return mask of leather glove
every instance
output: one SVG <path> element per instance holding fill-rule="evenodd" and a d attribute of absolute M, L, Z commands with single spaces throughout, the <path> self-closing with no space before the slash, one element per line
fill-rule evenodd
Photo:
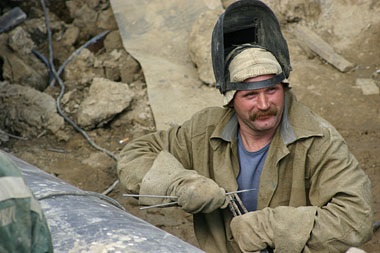
<path fill-rule="evenodd" d="M 162 151 L 156 158 L 151 168 L 146 174 L 141 183 L 140 192 L 141 196 L 147 194 L 177 196 L 178 205 L 185 211 L 191 213 L 203 212 L 206 213 L 212 212 L 218 208 L 224 208 L 228 206 L 228 201 L 226 197 L 224 189 L 220 188 L 213 180 L 200 175 L 195 170 L 186 170 L 183 166 L 173 155 L 166 151 Z M 164 199 L 140 197 L 138 202 L 142 205 L 152 205 L 166 203 L 169 201 L 173 201 L 173 199 Z"/>
<path fill-rule="evenodd" d="M 213 180 L 197 174 L 191 174 L 193 175 L 188 175 L 180 179 L 175 182 L 170 186 L 169 191 L 170 195 L 178 196 L 178 205 L 185 211 L 191 213 L 199 213 L 197 212 L 209 213 L 219 208 L 223 208 L 227 207 L 228 203 L 225 193 L 226 193 L 224 189 L 218 186 Z"/>
<path fill-rule="evenodd" d="M 238 244 L 241 250 L 245 252 L 250 251 L 258 251 L 265 250 L 268 246 L 273 247 L 274 246 L 271 238 L 273 238 L 273 232 L 269 229 L 265 229 L 261 223 L 257 222 L 256 214 L 259 212 L 250 212 L 233 218 L 230 224 L 231 231 L 235 240 Z"/>
<path fill-rule="evenodd" d="M 311 231 L 314 225 L 314 221 L 317 208 L 313 206 L 301 207 L 296 207 L 281 206 L 274 208 L 266 208 L 256 211 L 247 213 L 243 215 L 234 217 L 230 224 L 231 231 L 235 240 L 242 251 L 246 252 L 263 250 L 267 248 L 275 248 L 277 252 L 301 252 L 310 236 Z"/>

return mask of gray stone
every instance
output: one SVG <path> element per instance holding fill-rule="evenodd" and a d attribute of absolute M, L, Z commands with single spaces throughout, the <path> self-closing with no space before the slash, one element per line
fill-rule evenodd
<path fill-rule="evenodd" d="M 62 41 L 65 45 L 72 46 L 78 41 L 80 32 L 79 28 L 75 26 L 69 26 L 64 33 Z"/>
<path fill-rule="evenodd" d="M 356 79 L 356 86 L 359 88 L 361 88 L 363 94 L 366 95 L 375 95 L 380 93 L 379 91 L 379 87 L 378 87 L 373 79 L 365 78 L 360 78 Z"/>
<path fill-rule="evenodd" d="M 111 120 L 116 115 L 126 109 L 130 104 L 134 96 L 133 92 L 129 88 L 127 84 L 114 82 L 103 78 L 94 78 L 94 79 L 90 87 L 88 96 L 83 100 L 77 114 L 77 121 L 80 126 L 86 129 L 90 129 L 102 126 Z"/>
<path fill-rule="evenodd" d="M 10 84 L 7 82 L 0 82 L 0 99 L 2 102 L 0 105 L 0 122 L 2 122 L 1 128 L 10 130 L 14 133 L 17 133 L 22 136 L 27 137 L 37 136 L 47 129 L 54 134 L 59 134 L 59 131 L 63 129 L 64 125 L 64 120 L 56 111 L 56 101 L 50 95 L 36 90 L 32 88 L 15 84 Z"/>

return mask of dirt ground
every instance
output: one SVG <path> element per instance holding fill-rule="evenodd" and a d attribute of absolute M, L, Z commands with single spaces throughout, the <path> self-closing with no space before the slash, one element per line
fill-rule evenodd
<path fill-rule="evenodd" d="M 332 123 L 340 132 L 346 140 L 351 150 L 359 161 L 363 169 L 371 179 L 374 204 L 375 220 L 380 220 L 380 98 L 380 94 L 364 95 L 362 89 L 356 87 L 356 79 L 361 78 L 368 78 L 374 80 L 379 87 L 380 75 L 380 24 L 378 23 L 363 32 L 360 37 L 356 38 L 351 48 L 340 51 L 345 57 L 357 66 L 344 74 L 317 56 L 312 56 L 301 47 L 296 38 L 291 32 L 292 23 L 284 27 L 284 32 L 289 44 L 293 69 L 290 79 L 294 92 L 300 100 Z M 115 170 L 116 164 L 114 160 L 105 154 L 93 148 L 82 135 L 67 124 L 64 129 L 70 137 L 66 140 L 59 140 L 55 135 L 44 132 L 39 135 L 25 139 L 11 138 L 6 142 L 1 144 L 1 148 L 81 189 L 90 191 L 103 192 L 117 179 Z M 136 94 L 131 106 L 125 111 L 103 126 L 88 131 L 89 136 L 100 146 L 116 154 L 121 150 L 126 143 L 141 135 L 155 130 L 153 116 L 141 117 L 142 112 L 150 114 L 148 99 L 146 93 L 146 86 L 143 75 L 136 75 L 130 87 Z M 191 216 L 175 208 L 140 210 L 135 201 L 123 197 L 124 189 L 121 185 L 117 185 L 109 195 L 126 207 L 129 212 L 197 246 L 192 229 Z M 374 235 L 373 239 L 361 247 L 368 252 L 380 252 L 380 229 Z M 55 96 L 59 93 L 59 86 L 55 87 L 46 92 Z M 127 142 L 120 143 L 120 139 Z M 103 3 L 108 1 L 99 1 Z"/>

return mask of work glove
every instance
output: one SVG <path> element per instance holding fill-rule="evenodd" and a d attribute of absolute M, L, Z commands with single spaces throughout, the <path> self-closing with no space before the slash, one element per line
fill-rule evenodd
<path fill-rule="evenodd" d="M 270 229 L 262 228 L 263 224 L 258 222 L 256 216 L 257 212 L 249 212 L 239 216 L 235 216 L 232 220 L 230 224 L 231 231 L 233 235 L 234 239 L 238 244 L 241 250 L 245 252 L 259 251 L 264 250 L 268 247 L 272 247 L 274 246 L 271 238 L 273 238 L 273 231 Z"/>
<path fill-rule="evenodd" d="M 197 174 L 193 174 L 191 175 L 187 175 L 178 179 L 178 180 L 171 185 L 168 192 L 172 195 L 178 196 L 178 205 L 185 211 L 191 213 L 199 213 L 197 212 L 209 213 L 219 208 L 223 208 L 227 207 L 228 203 L 225 190 L 217 185 L 213 180 Z"/>
<path fill-rule="evenodd" d="M 140 197 L 139 200 L 139 204 L 144 205 L 153 205 L 167 203 L 171 201 L 177 201 L 179 206 L 185 211 L 191 213 L 196 213 L 201 212 L 208 213 L 220 208 L 224 208 L 228 206 L 228 201 L 225 194 L 225 190 L 218 186 L 213 180 L 198 174 L 195 170 L 186 170 L 183 166 L 173 155 L 166 151 L 161 151 L 154 161 L 152 166 L 142 180 L 140 188 L 140 195 L 156 195 L 175 196 L 179 198 L 165 199 Z"/>
<path fill-rule="evenodd" d="M 281 206 L 274 208 L 266 208 L 256 211 L 247 213 L 233 218 L 230 224 L 232 235 L 242 251 L 247 252 L 264 250 L 269 248 L 276 249 L 276 252 L 302 252 L 309 237 L 314 224 L 314 220 L 317 208 L 312 206 L 304 207 L 295 207 Z"/>

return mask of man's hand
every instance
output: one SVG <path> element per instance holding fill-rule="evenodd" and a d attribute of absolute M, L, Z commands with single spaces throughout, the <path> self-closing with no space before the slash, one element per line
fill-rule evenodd
<path fill-rule="evenodd" d="M 142 181 L 139 194 L 144 195 L 156 195 L 177 196 L 179 206 L 185 211 L 191 213 L 196 213 L 201 212 L 208 213 L 220 208 L 225 208 L 228 204 L 224 189 L 220 188 L 213 180 L 199 174 L 194 170 L 186 170 L 183 166 L 173 155 L 166 151 L 162 151 L 156 158 L 150 170 L 147 172 Z M 169 200 L 161 200 L 158 198 L 147 198 L 143 197 L 138 199 L 141 205 L 152 205 L 165 203 Z"/>
<path fill-rule="evenodd" d="M 257 212 L 250 212 L 233 218 L 230 225 L 231 231 L 235 240 L 238 244 L 241 250 L 246 251 L 258 251 L 265 250 L 268 246 L 272 247 L 274 246 L 271 240 L 272 234 L 268 235 L 266 230 L 261 228 L 260 227 L 260 223 L 256 222 L 256 216 L 255 218 Z M 254 228 L 256 224 L 259 229 Z"/>
<path fill-rule="evenodd" d="M 246 252 L 262 250 L 269 248 L 276 249 L 276 252 L 302 252 L 309 238 L 309 236 L 314 224 L 314 218 L 318 208 L 314 206 L 300 207 L 278 206 L 280 207 L 271 208 L 267 207 L 257 211 L 249 212 L 243 215 L 237 216 L 233 218 L 230 224 L 232 235 L 242 251 Z"/>
<path fill-rule="evenodd" d="M 213 180 L 197 174 L 193 174 L 182 178 L 179 182 L 175 182 L 171 187 L 173 190 L 171 195 L 178 196 L 178 205 L 185 211 L 191 213 L 199 213 L 197 212 L 209 213 L 219 208 L 225 208 L 229 202 L 226 199 L 225 190 L 217 185 Z"/>

